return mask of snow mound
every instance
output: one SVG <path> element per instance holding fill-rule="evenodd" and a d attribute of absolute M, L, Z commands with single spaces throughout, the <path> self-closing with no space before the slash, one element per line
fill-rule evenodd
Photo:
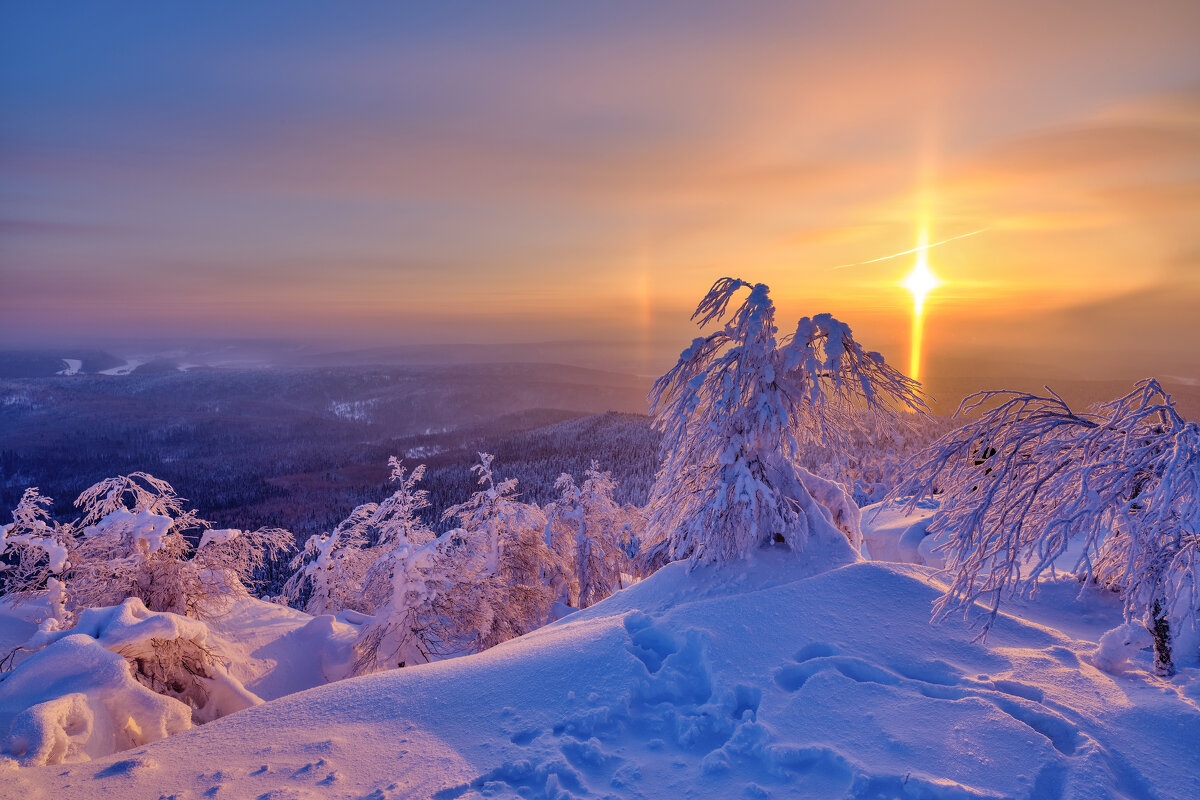
<path fill-rule="evenodd" d="M 150 612 L 139 599 L 130 599 L 118 606 L 84 611 L 75 627 L 60 631 L 48 626 L 34 634 L 24 648 L 37 651 L 0 680 L 0 751 L 24 765 L 51 764 L 99 757 L 143 744 L 262 702 L 229 672 L 220 655 L 211 646 L 209 630 L 203 622 L 174 614 Z"/>
<path fill-rule="evenodd" d="M 813 797 L 921 798 L 1200 797 L 1198 672 L 1186 669 L 1169 682 L 1153 677 L 1146 653 L 1138 653 L 1120 677 L 1099 671 L 1088 660 L 1097 642 L 1072 638 L 1043 622 L 1064 610 L 1057 594 L 1032 609 L 1040 624 L 1002 614 L 983 644 L 962 624 L 929 625 L 929 606 L 942 590 L 927 567 L 861 562 L 812 576 L 791 554 L 767 549 L 750 562 L 694 569 L 678 563 L 590 608 L 476 656 L 359 677 L 281 698 L 145 747 L 133 754 L 172 770 L 118 770 L 121 761 L 10 773 L 14 793 L 33 786 L 56 798 L 90 798 L 101 791 L 135 800 L 162 796 L 384 798 L 724 798 Z M 1095 621 L 1096 630 L 1115 627 L 1119 606 L 1089 611 L 1113 618 Z"/>
<path fill-rule="evenodd" d="M 942 568 L 945 560 L 934 549 L 941 544 L 941 537 L 927 536 L 927 526 L 939 507 L 937 502 L 931 500 L 921 501 L 911 514 L 906 511 L 906 500 L 876 503 L 862 509 L 862 531 L 867 550 L 872 560 L 924 565 Z"/>
<path fill-rule="evenodd" d="M 354 660 L 354 645 L 359 632 L 357 627 L 337 620 L 328 615 L 315 617 L 285 606 L 247 597 L 235 601 L 227 612 L 208 623 L 216 646 L 229 660 L 229 671 L 257 696 L 269 700 L 341 679 L 350 674 Z"/>
<path fill-rule="evenodd" d="M 62 637 L 28 659 L 0 684 L 0 730 L 5 732 L 0 751 L 23 766 L 83 761 L 147 743 L 191 727 L 190 709 L 180 701 L 160 695 L 139 683 L 134 677 L 125 658 L 98 645 L 96 640 L 84 634 L 74 634 Z"/>

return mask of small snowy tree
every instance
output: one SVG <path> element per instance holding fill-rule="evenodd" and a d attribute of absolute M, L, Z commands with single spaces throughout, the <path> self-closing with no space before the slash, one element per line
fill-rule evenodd
<path fill-rule="evenodd" d="M 212 570 L 192 561 L 193 549 L 185 534 L 211 525 L 184 507 L 184 501 L 169 483 L 143 472 L 105 479 L 85 490 L 74 503 L 83 514 L 72 540 L 68 586 L 71 603 L 76 610 L 116 605 L 130 597 L 140 598 L 150 610 L 204 617 L 218 610 L 223 601 L 245 590 L 236 573 Z"/>
<path fill-rule="evenodd" d="M 494 457 L 487 453 L 479 453 L 480 462 L 472 467 L 482 488 L 465 502 L 447 509 L 445 517 L 457 517 L 463 528 L 461 535 L 483 554 L 474 625 L 477 631 L 477 649 L 481 650 L 528 632 L 544 624 L 555 599 L 553 588 L 543 579 L 547 566 L 560 557 L 545 542 L 546 519 L 540 508 L 517 501 L 517 479 L 510 478 L 497 483 L 492 466 Z"/>
<path fill-rule="evenodd" d="M 294 571 L 283 586 L 282 595 L 290 605 L 314 615 L 335 613 L 347 609 L 363 612 L 367 611 L 362 592 L 362 582 L 373 560 L 373 554 L 367 552 L 366 524 L 378 506 L 372 502 L 357 507 L 329 533 L 311 536 L 289 565 Z"/>
<path fill-rule="evenodd" d="M 419 512 L 429 506 L 427 491 L 415 488 L 425 472 L 423 464 L 407 474 L 401 463 L 393 457 L 391 480 L 399 485 L 397 491 L 381 505 L 386 522 L 380 530 L 380 543 L 376 549 L 384 552 L 369 568 L 364 576 L 363 594 L 374 615 L 364 626 L 356 644 L 356 673 L 369 672 L 381 668 L 428 662 L 454 646 L 454 633 L 448 626 L 454 618 L 454 597 L 464 575 L 453 557 L 453 549 L 446 547 L 420 519 Z"/>
<path fill-rule="evenodd" d="M 650 566 L 689 557 L 693 564 L 743 558 L 759 546 L 779 541 L 799 554 L 815 539 L 842 553 L 833 559 L 851 559 L 861 540 L 857 506 L 839 483 L 823 479 L 802 466 L 801 455 L 805 447 L 825 447 L 837 452 L 848 446 L 864 419 L 883 417 L 903 426 L 899 412 L 924 410 L 916 383 L 885 363 L 881 355 L 864 351 L 853 338 L 849 327 L 826 314 L 802 318 L 791 338 L 777 343 L 774 306 L 767 286 L 724 277 L 716 281 L 693 315 L 701 327 L 723 321 L 721 329 L 695 341 L 682 353 L 675 367 L 656 381 L 649 395 L 657 429 L 662 430 L 663 463 L 651 493 L 649 526 L 657 536 L 645 554 Z M 743 303 L 727 317 L 730 301 L 742 287 L 751 290 Z"/>
<path fill-rule="evenodd" d="M 968 612 L 977 601 L 991 608 L 980 635 L 986 633 L 1004 597 L 1035 589 L 1039 576 L 1049 573 L 1072 541 L 1082 545 L 1075 571 L 1121 593 L 1127 623 L 1139 618 L 1154 637 L 1157 670 L 1165 676 L 1173 671 L 1172 632 L 1195 626 L 1200 604 L 1197 582 L 1197 553 L 1200 548 L 1200 426 L 1179 416 L 1170 397 L 1155 380 L 1143 380 L 1129 395 L 1095 407 L 1091 413 L 1075 413 L 1056 393 L 1047 398 L 1019 392 L 985 392 L 966 399 L 959 414 L 971 413 L 993 399 L 1003 401 L 973 422 L 945 436 L 911 462 L 912 476 L 897 490 L 916 501 L 940 492 L 941 507 L 927 528 L 930 534 L 942 534 L 951 584 L 934 609 L 939 618 L 956 609 Z"/>
<path fill-rule="evenodd" d="M 415 488 L 426 472 L 423 464 L 409 472 L 395 456 L 389 458 L 390 481 L 398 486 L 397 490 L 383 502 L 360 505 L 330 533 L 311 537 L 291 565 L 294 571 L 283 587 L 283 594 L 288 602 L 313 614 L 335 613 L 347 609 L 369 614 L 384 598 L 364 593 L 368 572 L 377 561 L 399 544 L 421 545 L 433 539 L 434 535 L 419 519 L 417 512 L 428 505 L 427 492 Z"/>
<path fill-rule="evenodd" d="M 248 588 L 261 582 L 256 577 L 268 565 L 282 560 L 284 556 L 296 549 L 294 534 L 285 529 L 274 527 L 262 527 L 251 532 L 235 529 L 205 530 L 191 560 L 192 565 L 218 580 L 226 587 L 234 587 L 232 594 L 239 594 L 238 586 Z"/>
<path fill-rule="evenodd" d="M 482 574 L 483 553 L 470 553 L 461 529 L 455 529 L 422 545 L 405 542 L 397 543 L 390 553 L 375 563 L 368 574 L 368 588 L 380 583 L 384 593 L 384 601 L 363 627 L 356 645 L 355 672 L 360 674 L 376 670 L 425 663 L 474 651 L 483 607 L 478 588 L 478 576 Z"/>
<path fill-rule="evenodd" d="M 15 603 L 23 601 L 44 590 L 48 592 L 52 616 L 59 622 L 65 621 L 67 613 L 65 587 L 62 581 L 63 573 L 69 566 L 70 530 L 51 519 L 48 509 L 53 504 L 51 499 L 41 495 L 37 487 L 30 487 L 24 492 L 18 505 L 13 511 L 13 522 L 0 528 L 0 556 L 7 556 L 9 563 L 0 565 L 0 585 L 3 589 L 2 593 Z"/>
<path fill-rule="evenodd" d="M 600 471 L 598 463 L 593 460 L 580 487 L 568 473 L 561 474 L 554 485 L 561 497 L 548 508 L 552 518 L 549 529 L 560 534 L 569 532 L 576 588 L 572 604 L 584 609 L 612 594 L 620 585 L 622 572 L 628 571 L 628 554 L 622 543 L 624 510 L 616 503 L 613 496 L 616 485 L 610 473 Z"/>

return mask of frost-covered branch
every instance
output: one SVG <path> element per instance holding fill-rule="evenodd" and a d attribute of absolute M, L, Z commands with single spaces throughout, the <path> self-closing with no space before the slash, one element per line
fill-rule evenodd
<path fill-rule="evenodd" d="M 1200 426 L 1182 419 L 1158 381 L 1144 380 L 1130 394 L 1084 413 L 1073 412 L 1058 394 L 1045 397 L 1015 392 L 986 392 L 967 399 L 959 413 L 974 411 L 992 400 L 1002 401 L 975 421 L 946 436 L 912 460 L 910 477 L 896 491 L 916 501 L 939 492 L 943 502 L 928 531 L 943 536 L 951 585 L 936 607 L 938 617 L 983 602 L 990 608 L 989 625 L 1004 597 L 1032 588 L 1073 542 L 1081 545 L 1075 571 L 1122 593 L 1127 621 L 1138 615 L 1159 616 L 1176 624 L 1197 613 L 1196 562 L 1197 534 L 1200 529 Z"/>

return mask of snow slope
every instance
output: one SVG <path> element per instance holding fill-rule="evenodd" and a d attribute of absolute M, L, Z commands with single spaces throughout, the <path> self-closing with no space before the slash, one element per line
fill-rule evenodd
<path fill-rule="evenodd" d="M 228 612 L 209 622 L 217 648 L 230 660 L 230 672 L 258 697 L 269 700 L 343 678 L 350 673 L 354 656 L 353 645 L 358 633 L 358 629 L 326 615 L 315 617 L 288 607 L 247 597 L 237 600 Z"/>
<path fill-rule="evenodd" d="M 754 562 L 688 571 L 679 563 L 591 608 L 476 656 L 356 678 L 290 695 L 155 743 L 93 762 L 9 771 L 0 777 L 0 796 L 16 798 L 358 798 L 603 797 L 628 798 L 896 797 L 929 798 L 1069 797 L 1188 798 L 1200 797 L 1200 675 L 1187 668 L 1169 682 L 1151 676 L 1145 653 L 1120 677 L 1100 672 L 1087 661 L 1095 641 L 1070 638 L 1045 623 L 1056 616 L 1090 614 L 1093 620 L 1076 632 L 1101 631 L 1119 622 L 1118 608 L 1101 596 L 1076 600 L 1061 584 L 1020 608 L 1038 623 L 1004 615 L 982 644 L 962 624 L 929 625 L 929 605 L 940 591 L 925 566 L 863 562 L 809 576 L 787 552 L 763 551 Z"/>

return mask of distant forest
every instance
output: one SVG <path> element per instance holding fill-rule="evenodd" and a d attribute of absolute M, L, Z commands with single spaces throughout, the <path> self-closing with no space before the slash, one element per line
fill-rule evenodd
<path fill-rule="evenodd" d="M 499 476 L 518 478 L 522 499 L 543 504 L 554 497 L 553 482 L 562 471 L 579 477 L 593 458 L 618 481 L 617 499 L 643 505 L 657 466 L 657 436 L 643 412 L 648 381 L 624 375 L 553 365 L 516 364 L 442 367 L 386 367 L 139 370 L 130 375 L 80 375 L 0 378 L 0 514 L 15 506 L 26 486 L 37 486 L 55 501 L 55 515 L 70 519 L 73 499 L 92 482 L 142 469 L 170 482 L 203 516 L 221 527 L 281 526 L 294 532 L 300 541 L 335 525 L 356 505 L 386 497 L 389 454 L 429 466 L 422 486 L 430 491 L 429 523 L 440 531 L 451 525 L 441 519 L 443 509 L 465 499 L 476 487 L 470 468 L 479 449 L 494 453 Z"/>

